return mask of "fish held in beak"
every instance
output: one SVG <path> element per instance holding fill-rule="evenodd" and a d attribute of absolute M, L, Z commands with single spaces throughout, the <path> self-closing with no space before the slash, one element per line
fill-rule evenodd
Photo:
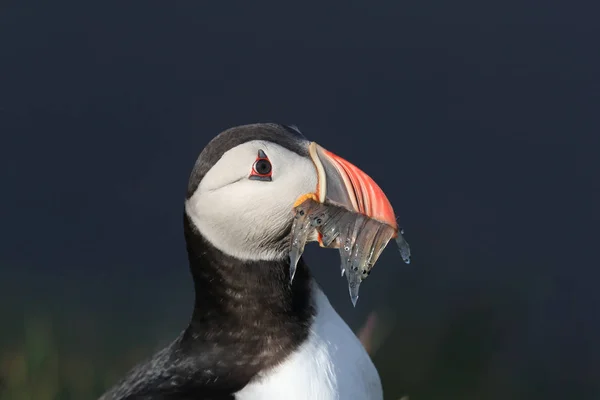
<path fill-rule="evenodd" d="M 315 237 L 323 248 L 339 248 L 341 259 L 341 274 L 347 278 L 351 300 L 354 306 L 357 302 L 360 284 L 369 274 L 375 263 L 390 240 L 395 237 L 402 258 L 406 264 L 410 263 L 410 248 L 396 222 L 394 211 L 386 196 L 376 183 L 365 173 L 347 161 L 312 142 L 309 147 L 309 152 L 317 170 L 318 184 L 315 193 L 310 193 L 300 197 L 296 202 L 294 208 L 294 218 L 291 235 L 290 258 L 290 276 L 293 281 L 297 263 L 303 252 L 307 241 Z"/>

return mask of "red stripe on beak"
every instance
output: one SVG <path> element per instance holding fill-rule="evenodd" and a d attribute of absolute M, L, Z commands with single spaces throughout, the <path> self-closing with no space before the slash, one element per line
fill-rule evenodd
<path fill-rule="evenodd" d="M 393 227 L 396 232 L 398 228 L 394 211 L 389 201 L 381 188 L 376 184 L 374 180 L 356 166 L 313 142 L 309 147 L 311 156 L 317 168 L 319 180 L 317 194 L 321 202 L 327 201 L 341 206 L 349 210 L 360 213 Z"/>

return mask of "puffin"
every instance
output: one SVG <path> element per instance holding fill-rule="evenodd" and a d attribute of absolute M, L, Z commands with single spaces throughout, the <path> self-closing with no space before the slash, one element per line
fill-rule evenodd
<path fill-rule="evenodd" d="M 190 175 L 184 204 L 183 229 L 195 296 L 191 318 L 186 328 L 168 346 L 134 368 L 98 399 L 105 400 L 383 400 L 383 392 L 380 377 L 369 355 L 355 334 L 333 308 L 302 257 L 298 260 L 292 280 L 290 268 L 290 234 L 294 216 L 292 210 L 299 200 L 308 196 L 331 201 L 350 210 L 377 217 L 394 227 L 396 223 L 393 210 L 384 193 L 367 174 L 343 158 L 308 140 L 296 127 L 273 123 L 257 123 L 230 128 L 215 136 L 201 152 Z M 318 235 L 312 235 L 309 241 L 319 241 Z"/>

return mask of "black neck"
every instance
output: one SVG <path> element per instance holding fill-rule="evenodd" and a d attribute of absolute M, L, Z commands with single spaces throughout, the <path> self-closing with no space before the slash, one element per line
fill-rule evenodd
<path fill-rule="evenodd" d="M 249 379 L 260 371 L 275 365 L 304 342 L 308 335 L 314 311 L 311 299 L 311 278 L 308 268 L 301 258 L 292 285 L 290 280 L 288 259 L 269 261 L 243 261 L 227 255 L 217 249 L 195 230 L 188 216 L 184 212 L 184 229 L 190 266 L 195 286 L 195 303 L 191 323 L 182 338 L 182 344 L 192 349 L 197 347 L 205 352 L 204 357 L 211 357 L 205 351 L 214 352 L 214 362 L 223 367 L 219 374 L 238 376 L 242 380 Z"/>
<path fill-rule="evenodd" d="M 308 336 L 314 312 L 311 296 L 311 279 L 307 266 L 300 259 L 293 283 L 289 285 L 289 260 L 265 261 L 243 261 L 224 254 L 213 246 L 194 229 L 188 217 L 184 213 L 184 229 L 191 271 L 194 279 L 196 296 L 192 320 L 183 334 L 168 347 L 143 364 L 138 365 L 126 377 L 103 396 L 102 400 L 162 399 L 183 400 L 195 399 L 218 400 L 233 400 L 235 392 L 240 390 L 259 373 L 275 366 L 302 344 Z"/>

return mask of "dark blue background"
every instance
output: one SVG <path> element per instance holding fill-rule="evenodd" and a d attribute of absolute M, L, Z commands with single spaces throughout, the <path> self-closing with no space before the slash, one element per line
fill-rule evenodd
<path fill-rule="evenodd" d="M 3 325 L 19 325 L 22 312 L 85 316 L 116 335 L 165 341 L 184 327 L 190 312 L 192 296 L 180 223 L 187 177 L 200 150 L 222 129 L 245 123 L 271 121 L 298 125 L 305 135 L 361 167 L 384 188 L 398 213 L 415 257 L 407 268 L 390 246 L 365 284 L 357 309 L 352 309 L 335 252 L 309 248 L 307 258 L 334 305 L 353 328 L 358 328 L 372 309 L 393 314 L 396 326 L 375 358 L 390 399 L 408 393 L 412 399 L 586 399 L 600 396 L 599 308 L 597 239 L 599 184 L 600 30 L 595 10 L 580 3 L 440 1 L 290 3 L 159 1 L 130 2 L 17 2 L 0 5 L 0 255 Z"/>

